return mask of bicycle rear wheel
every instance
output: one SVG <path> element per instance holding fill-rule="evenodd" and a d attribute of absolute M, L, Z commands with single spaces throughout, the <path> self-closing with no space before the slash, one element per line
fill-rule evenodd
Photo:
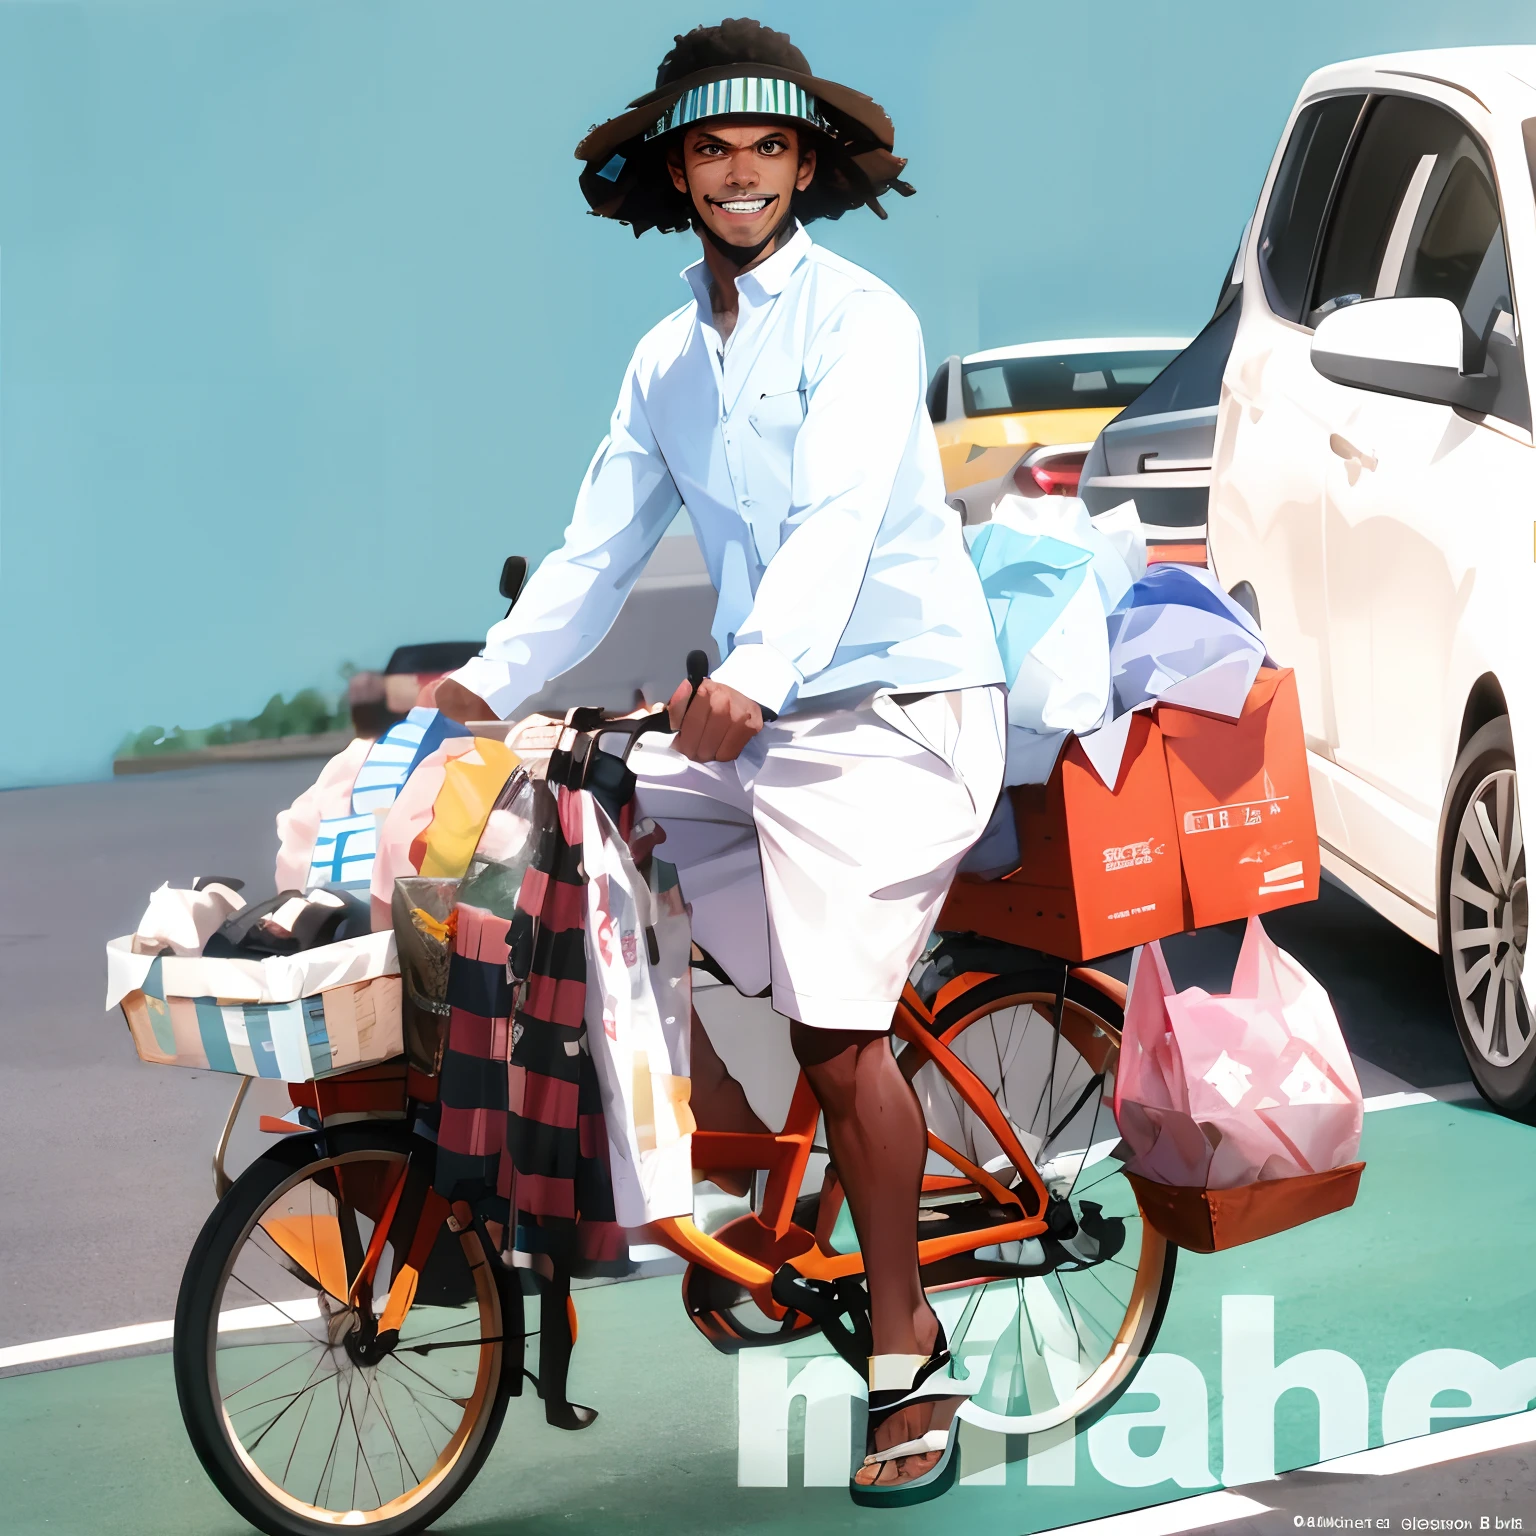
<path fill-rule="evenodd" d="M 177 1305 L 174 1354 L 178 1394 L 189 1437 L 213 1483 L 244 1519 L 272 1536 L 303 1536 L 361 1526 L 388 1536 L 417 1531 L 439 1517 L 471 1482 L 496 1438 L 514 1375 L 521 1370 L 521 1297 L 505 1292 L 475 1233 L 438 1229 L 397 1344 L 373 1335 L 388 1289 L 416 1223 L 431 1166 L 431 1147 L 389 1126 L 358 1124 L 329 1132 L 325 1151 L 316 1138 L 292 1137 L 261 1157 L 236 1181 L 208 1219 L 189 1258 Z M 360 1258 L 393 1206 L 373 1300 L 349 1300 Z M 411 1177 L 392 1200 L 412 1161 Z"/>
<path fill-rule="evenodd" d="M 962 1413 L 978 1425 L 1009 1433 L 1037 1433 L 1075 1420 L 1080 1426 L 1103 1414 L 1124 1389 L 1155 1338 L 1171 1288 L 1177 1250 L 1146 1224 L 1113 1150 L 1120 1140 L 1109 1104 L 1119 1043 L 1120 1008 L 1102 991 L 1075 977 L 1069 985 L 1059 1035 L 1053 1014 L 1062 971 L 1045 968 L 983 981 L 948 1004 L 935 1021 L 936 1031 L 992 1093 L 1051 1196 L 1048 1235 L 1026 1241 L 983 1247 L 924 1275 L 946 1328 L 952 1353 L 977 1387 Z M 1008 1186 L 1022 1183 L 1022 1175 L 956 1087 L 929 1061 L 911 1073 L 931 1133 Z M 924 1224 L 942 1222 L 946 1205 L 975 1203 L 968 1186 L 924 1195 Z M 927 1169 L 930 1184 L 965 1181 L 963 1171 L 933 1151 Z"/>

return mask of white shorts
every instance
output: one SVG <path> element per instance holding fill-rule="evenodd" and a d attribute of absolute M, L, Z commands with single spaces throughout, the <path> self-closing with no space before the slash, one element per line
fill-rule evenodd
<path fill-rule="evenodd" d="M 776 1011 L 818 1029 L 887 1030 L 904 982 L 932 929 L 961 859 L 984 829 L 1001 787 L 1005 750 L 1005 697 L 1000 687 L 927 694 L 901 705 L 887 695 L 836 713 L 788 715 L 766 725 L 735 762 L 696 764 L 671 749 L 670 738 L 643 737 L 629 760 L 638 777 L 636 815 L 657 821 L 668 834 L 657 855 L 677 865 L 683 895 L 691 906 L 694 937 L 742 992 L 755 996 L 771 986 Z"/>

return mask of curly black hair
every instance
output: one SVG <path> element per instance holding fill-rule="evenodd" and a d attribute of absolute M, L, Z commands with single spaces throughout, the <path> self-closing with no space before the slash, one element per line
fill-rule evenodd
<path fill-rule="evenodd" d="M 805 56 L 793 43 L 787 34 L 775 31 L 753 20 L 740 18 L 722 20 L 717 26 L 700 26 L 685 34 L 674 34 L 674 47 L 665 55 L 657 72 L 656 87 L 658 91 L 692 74 L 724 64 L 754 64 L 787 69 L 809 76 L 813 73 Z"/>
<path fill-rule="evenodd" d="M 818 109 L 827 126 L 825 132 L 806 122 L 793 122 L 803 147 L 816 150 L 818 164 L 810 186 L 795 193 L 790 210 L 804 224 L 819 218 L 838 218 L 855 207 L 868 207 L 884 219 L 879 197 L 889 189 L 910 196 L 914 188 L 897 178 L 904 165 L 868 126 L 818 93 Z M 616 145 L 608 138 L 586 163 L 579 181 L 593 212 L 629 224 L 637 236 L 652 228 L 672 233 L 699 227 L 691 197 L 673 186 L 666 159 L 677 150 L 681 129 L 646 141 L 643 130 Z M 710 71 L 712 78 L 743 65 L 815 81 L 808 61 L 787 35 L 740 17 L 678 35 L 657 71 L 655 91 L 631 104 L 636 109 L 654 102 L 660 111 L 677 83 Z M 581 157 L 604 130 L 595 130 L 577 151 Z M 616 160 L 622 168 L 613 180 L 603 174 Z M 883 119 L 880 109 L 860 96 L 853 106 L 866 105 Z"/>

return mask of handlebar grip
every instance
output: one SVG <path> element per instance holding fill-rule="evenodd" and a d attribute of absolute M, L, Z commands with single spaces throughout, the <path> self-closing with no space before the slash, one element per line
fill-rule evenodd
<path fill-rule="evenodd" d="M 687 678 L 693 690 L 697 691 L 698 687 L 709 674 L 709 661 L 707 653 L 701 649 L 695 649 L 688 653 L 686 661 Z"/>

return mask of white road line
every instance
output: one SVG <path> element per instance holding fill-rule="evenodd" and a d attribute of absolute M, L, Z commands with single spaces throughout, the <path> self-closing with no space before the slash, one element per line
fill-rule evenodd
<path fill-rule="evenodd" d="M 1526 1411 L 1501 1418 L 1461 1426 L 1425 1436 L 1396 1442 L 1318 1464 L 1313 1470 L 1346 1475 L 1390 1475 L 1536 1441 L 1536 1411 Z"/>
<path fill-rule="evenodd" d="M 1536 1413 L 1536 1409 L 1369 1449 L 1298 1470 L 1357 1476 L 1394 1475 L 1536 1442 Z M 1263 1488 L 1275 1488 L 1276 1506 L 1261 1504 L 1244 1494 L 1222 1491 L 1055 1529 L 1051 1536 L 1170 1536 L 1205 1529 L 1248 1515 L 1264 1513 L 1283 1505 L 1284 1473 Z"/>
<path fill-rule="evenodd" d="M 1419 1091 L 1403 1091 L 1368 1097 L 1363 1100 L 1363 1110 L 1367 1113 L 1415 1106 L 1437 1102 L 1431 1094 Z"/>
<path fill-rule="evenodd" d="M 173 1322 L 166 1320 L 56 1338 L 0 1348 L 0 1371 L 17 1366 L 42 1363 L 89 1354 L 104 1353 L 167 1341 L 173 1337 Z M 1368 1113 L 1438 1102 L 1454 1102 L 1476 1097 L 1475 1085 L 1462 1082 L 1424 1092 L 1394 1092 L 1364 1099 L 1363 1109 Z M 272 1309 L 260 1306 L 222 1312 L 219 1331 L 270 1326 L 276 1317 Z M 282 1311 L 291 1322 L 318 1318 L 317 1302 L 282 1303 Z M 1096 1161 L 1118 1142 L 1104 1142 L 1090 1149 L 1087 1161 Z M 638 1260 L 671 1255 L 669 1250 L 642 1250 L 631 1253 Z M 1187 1499 L 1179 1507 L 1195 1502 Z M 1444 1433 L 1459 1434 L 1459 1430 Z"/>
<path fill-rule="evenodd" d="M 1416 1106 L 1436 1102 L 1446 1103 L 1467 1102 L 1481 1097 L 1472 1082 L 1462 1082 L 1421 1091 L 1415 1090 L 1398 1091 L 1365 1098 L 1363 1102 L 1364 1112 L 1370 1112 Z"/>
<path fill-rule="evenodd" d="M 168 1320 L 92 1332 L 0 1348 L 0 1369 L 90 1354 L 120 1350 L 168 1340 L 173 1337 L 174 1323 Z M 275 1306 L 259 1305 L 225 1311 L 220 1314 L 219 1332 L 227 1332 L 273 1326 L 283 1323 L 317 1320 L 320 1316 L 318 1301 L 311 1299 L 279 1303 Z"/>
<path fill-rule="evenodd" d="M 1236 1519 L 1270 1512 L 1272 1507 L 1241 1494 L 1225 1491 L 1218 1491 L 1054 1529 L 1050 1536 L 1175 1536 L 1179 1533 L 1208 1529 Z"/>

